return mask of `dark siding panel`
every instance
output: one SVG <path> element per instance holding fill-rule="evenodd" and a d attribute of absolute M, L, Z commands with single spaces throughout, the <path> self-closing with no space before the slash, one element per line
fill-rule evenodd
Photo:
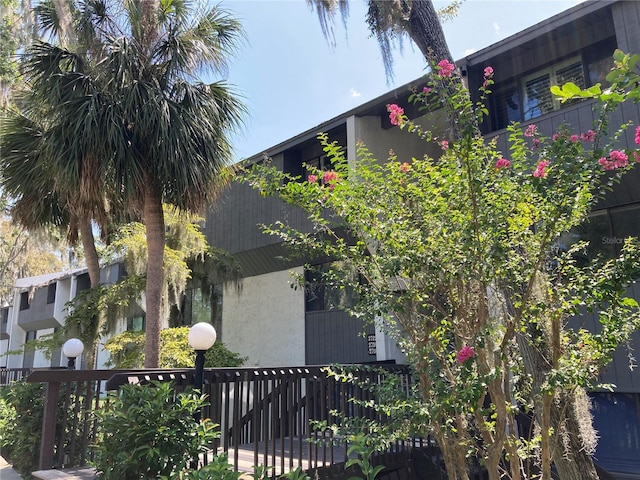
<path fill-rule="evenodd" d="M 233 253 L 241 252 L 262 247 L 280 242 L 278 238 L 266 235 L 261 231 L 260 224 L 268 225 L 280 220 L 289 221 L 293 226 L 307 230 L 312 227 L 301 210 L 287 205 L 279 199 L 271 197 L 261 197 L 259 193 L 246 184 L 234 183 L 209 212 L 207 217 L 206 228 L 206 236 L 211 245 Z"/>
<path fill-rule="evenodd" d="M 613 6 L 613 15 L 615 28 L 618 38 L 618 42 L 619 48 L 626 52 L 640 53 L 640 2 L 634 1 L 622 1 Z"/>
<path fill-rule="evenodd" d="M 376 361 L 375 355 L 369 355 L 366 337 L 363 332 L 374 334 L 374 327 L 369 325 L 364 326 L 363 322 L 350 316 L 345 312 L 338 310 L 328 310 L 330 311 L 312 312 L 306 314 L 305 327 L 305 333 L 306 339 L 305 343 L 306 361 L 307 365 L 318 365 L 334 363 L 358 363 Z"/>
<path fill-rule="evenodd" d="M 209 209 L 206 220 L 206 236 L 210 244 L 234 254 L 278 244 L 280 240 L 276 237 L 265 235 L 259 225 L 269 225 L 280 220 L 301 231 L 311 231 L 312 225 L 307 219 L 306 214 L 300 209 L 289 206 L 277 198 L 271 197 L 261 197 L 259 193 L 246 184 L 234 182 Z M 272 166 L 298 176 L 303 173 L 302 163 L 322 154 L 322 148 L 318 140 L 313 138 L 272 157 L 270 161 Z M 340 125 L 329 132 L 330 140 L 337 141 L 339 145 L 346 145 L 346 125 Z"/>
<path fill-rule="evenodd" d="M 636 331 L 632 336 L 629 343 L 630 349 L 624 345 L 617 349 L 614 354 L 612 363 L 606 367 L 601 376 L 601 382 L 615 385 L 615 391 L 625 393 L 636 392 L 640 392 L 640 370 L 636 365 L 638 352 L 640 348 L 640 332 Z M 593 332 L 601 331 L 600 325 L 594 314 L 588 314 L 580 318 L 585 322 L 581 326 Z M 640 302 L 640 286 L 634 283 L 629 289 L 628 294 Z M 571 326 L 577 325 L 576 321 L 572 321 Z M 636 359 L 631 361 L 630 356 Z"/>

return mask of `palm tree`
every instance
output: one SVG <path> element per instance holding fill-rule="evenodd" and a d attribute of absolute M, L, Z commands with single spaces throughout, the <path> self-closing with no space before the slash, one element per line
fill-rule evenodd
<path fill-rule="evenodd" d="M 145 367 L 159 366 L 159 346 L 164 282 L 163 263 L 165 232 L 162 204 L 167 201 L 186 211 L 199 211 L 212 200 L 229 178 L 227 167 L 232 159 L 228 137 L 232 129 L 240 125 L 244 109 L 226 82 L 202 83 L 195 76 L 208 70 L 216 74 L 224 71 L 227 57 L 233 52 L 242 33 L 239 23 L 218 7 L 195 9 L 199 3 L 185 0 L 111 2 L 95 0 L 83 3 L 89 7 L 76 27 L 90 46 L 82 54 L 44 42 L 34 44 L 23 60 L 23 71 L 41 102 L 49 107 L 47 151 L 58 153 L 46 156 L 55 159 L 56 181 L 64 185 L 77 185 L 77 195 L 84 205 L 101 203 L 106 190 L 114 193 L 114 198 L 130 211 L 141 216 L 146 228 L 148 251 L 146 298 L 146 331 Z"/>

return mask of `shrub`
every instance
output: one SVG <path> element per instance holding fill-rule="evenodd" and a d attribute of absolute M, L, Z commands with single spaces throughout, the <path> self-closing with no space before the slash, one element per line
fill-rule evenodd
<path fill-rule="evenodd" d="M 44 405 L 43 385 L 36 383 L 17 382 L 0 389 L 0 450 L 2 454 L 24 478 L 32 478 L 30 472 L 37 470 L 38 465 Z"/>
<path fill-rule="evenodd" d="M 176 393 L 171 382 L 153 382 L 146 385 L 124 385 L 118 394 L 112 394 L 111 402 L 102 410 L 97 412 L 100 434 L 98 443 L 95 448 L 96 454 L 94 465 L 101 478 L 107 480 L 135 480 L 160 477 L 177 478 L 180 474 L 197 455 L 205 451 L 212 440 L 219 434 L 214 431 L 214 425 L 208 418 L 199 422 L 194 419 L 194 415 L 205 403 L 203 398 L 188 390 L 184 392 Z"/>
<path fill-rule="evenodd" d="M 144 332 L 134 332 L 128 331 L 114 336 L 106 342 L 105 348 L 110 354 L 108 365 L 117 369 L 140 368 L 144 365 L 144 352 L 145 336 Z M 161 337 L 160 368 L 189 368 L 194 366 L 195 353 L 188 343 L 188 337 L 189 327 L 177 327 L 161 330 Z M 222 343 L 217 342 L 207 352 L 205 356 L 205 367 L 211 368 L 222 367 L 237 367 L 242 365 L 246 359 L 236 353 L 229 350 Z"/>

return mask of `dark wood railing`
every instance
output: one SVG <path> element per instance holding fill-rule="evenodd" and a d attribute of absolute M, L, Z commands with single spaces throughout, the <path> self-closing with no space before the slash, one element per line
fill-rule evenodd
<path fill-rule="evenodd" d="M 33 370 L 29 368 L 10 368 L 0 367 L 0 386 L 6 386 L 13 382 L 22 381 L 29 373 Z"/>
<path fill-rule="evenodd" d="M 203 391 L 208 397 L 209 404 L 201 414 L 220 425 L 221 436 L 210 448 L 211 452 L 228 452 L 230 463 L 238 470 L 261 464 L 274 467 L 274 474 L 288 471 L 299 466 L 308 471 L 323 468 L 344 461 L 347 445 L 339 438 L 333 438 L 332 430 L 318 431 L 311 427 L 310 422 L 326 420 L 329 425 L 336 419 L 331 412 L 336 410 L 353 417 L 375 417 L 375 411 L 350 402 L 349 398 L 365 399 L 369 393 L 355 385 L 330 379 L 320 365 L 299 367 L 213 369 L 205 369 Z M 114 390 L 127 383 L 146 383 L 152 381 L 173 381 L 179 390 L 193 383 L 193 370 L 143 370 L 131 371 L 97 370 L 91 371 L 58 369 L 33 371 L 26 381 L 43 383 L 45 387 L 45 403 L 39 469 L 67 468 L 85 465 L 92 459 L 91 445 L 97 437 L 97 423 L 92 412 L 105 406 L 109 400 L 107 391 Z M 409 371 L 405 366 L 384 365 L 385 369 L 404 376 L 410 382 Z M 376 382 L 382 378 L 379 373 L 362 372 Z M 207 463 L 208 458 L 200 458 L 201 463 Z"/>

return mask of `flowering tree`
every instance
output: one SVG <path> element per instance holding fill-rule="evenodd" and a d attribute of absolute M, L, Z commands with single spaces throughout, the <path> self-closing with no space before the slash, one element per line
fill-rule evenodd
<path fill-rule="evenodd" d="M 594 443 L 588 432 L 591 423 L 583 391 L 598 384 L 598 373 L 640 324 L 637 302 L 626 295 L 625 286 L 640 274 L 640 245 L 636 239 L 627 239 L 620 255 L 613 259 L 585 257 L 586 242 L 561 245 L 566 234 L 585 222 L 596 201 L 620 179 L 639 160 L 640 126 L 635 126 L 636 148 L 623 149 L 619 141 L 628 124 L 611 133 L 606 126 L 609 113 L 627 99 L 638 99 L 630 57 L 617 53 L 617 70 L 609 76 L 614 83 L 610 91 L 563 91 L 564 97 L 587 96 L 598 98 L 602 113 L 591 131 L 575 132 L 566 124 L 550 138 L 541 137 L 535 125 L 509 127 L 509 151 L 500 152 L 476 130 L 487 111 L 483 104 L 491 89 L 493 70 L 487 66 L 479 102 L 474 104 L 456 77 L 453 64 L 446 60 L 434 65 L 428 86 L 412 96 L 429 111 L 442 107 L 450 120 L 444 131 L 427 131 L 409 119 L 398 105 L 388 105 L 391 123 L 441 147 L 440 158 L 397 158 L 392 150 L 386 162 L 378 162 L 362 143 L 358 146 L 357 157 L 348 163 L 342 148 L 321 134 L 319 138 L 332 162 L 332 171 L 312 170 L 308 178 L 293 177 L 268 166 L 254 167 L 245 177 L 257 188 L 305 209 L 316 228 L 311 234 L 298 231 L 281 222 L 267 229 L 306 253 L 340 260 L 335 268 L 324 272 L 324 282 L 357 290 L 360 300 L 351 313 L 367 318 L 379 318 L 407 354 L 420 382 L 420 403 L 404 404 L 413 411 L 405 417 L 414 430 L 434 435 L 443 453 L 449 479 L 469 479 L 469 457 L 479 459 L 492 478 L 529 478 L 532 465 L 548 480 L 552 459 L 562 478 L 598 478 L 588 452 Z M 567 328 L 567 321 L 586 310 L 595 312 L 601 327 L 599 333 Z M 516 415 L 533 411 L 537 434 L 520 433 Z M 355 281 L 343 271 L 357 271 L 365 281 Z"/>

